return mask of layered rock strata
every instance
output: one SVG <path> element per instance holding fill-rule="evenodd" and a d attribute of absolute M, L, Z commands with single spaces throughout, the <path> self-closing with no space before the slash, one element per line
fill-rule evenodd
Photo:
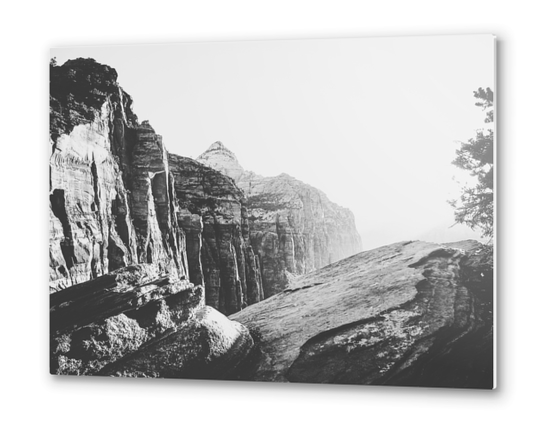
<path fill-rule="evenodd" d="M 185 224 L 186 216 L 178 204 L 173 176 L 170 172 L 167 152 L 160 137 L 146 121 L 139 123 L 131 109 L 132 99 L 116 84 L 116 71 L 89 59 L 78 59 L 51 69 L 50 272 L 51 372 L 55 374 L 167 377 L 226 378 L 248 354 L 253 344 L 247 329 L 205 305 L 204 280 L 199 278 L 189 283 L 186 235 L 179 223 Z M 191 244 L 190 259 L 201 254 L 201 246 Z"/>
<path fill-rule="evenodd" d="M 492 249 L 477 242 L 469 241 L 446 246 L 420 242 L 403 242 L 359 254 L 298 278 L 289 289 L 229 317 L 247 326 L 255 337 L 258 353 L 251 357 L 240 378 L 249 380 L 295 382 L 486 388 L 493 388 L 493 272 Z"/>
<path fill-rule="evenodd" d="M 354 254 L 361 251 L 361 240 L 356 228 L 353 215 L 350 211 L 331 202 L 324 193 L 286 174 L 273 177 L 263 177 L 242 168 L 235 155 L 220 142 L 211 144 L 208 150 L 196 159 L 203 164 L 211 167 L 232 178 L 240 189 L 246 194 L 251 244 L 260 262 L 264 296 L 269 297 L 287 288 L 290 280 L 297 275 L 304 274 Z"/>
<path fill-rule="evenodd" d="M 131 264 L 148 263 L 156 264 L 161 270 L 179 278 L 187 276 L 187 265 L 184 234 L 177 225 L 175 195 L 169 175 L 167 154 L 161 139 L 147 122 L 139 123 L 131 108 L 133 99 L 116 83 L 117 75 L 114 69 L 90 59 L 77 59 L 66 62 L 63 66 L 51 66 L 50 125 L 50 290 L 55 291 L 86 281 Z"/>
<path fill-rule="evenodd" d="M 51 295 L 51 373 L 69 375 L 98 375 L 173 378 L 185 377 L 196 378 L 227 378 L 245 358 L 253 347 L 253 342 L 246 328 L 240 324 L 232 322 L 215 310 L 204 305 L 203 286 L 195 286 L 186 280 L 160 274 L 158 266 L 150 264 L 130 266 L 81 284 L 75 285 Z"/>
<path fill-rule="evenodd" d="M 258 258 L 253 252 L 249 238 L 248 221 L 245 204 L 244 195 L 230 178 L 191 159 L 171 154 L 169 158 L 170 170 L 175 182 L 175 190 L 179 205 L 178 222 L 186 234 L 190 280 L 197 284 L 204 283 L 205 287 L 207 304 L 226 314 L 232 313 L 263 299 L 263 295 Z"/>
<path fill-rule="evenodd" d="M 156 264 L 160 270 L 174 277 L 189 277 L 195 285 L 205 284 L 209 304 L 226 313 L 232 313 L 263 298 L 259 264 L 248 239 L 248 224 L 243 195 L 229 178 L 196 162 L 168 154 L 161 138 L 146 120 L 140 123 L 131 108 L 133 99 L 116 83 L 116 70 L 89 59 L 78 59 L 51 68 L 51 125 L 50 140 L 52 152 L 50 162 L 50 286 L 53 292 L 95 278 L 128 265 L 147 263 Z M 181 207 L 177 201 L 177 193 L 182 198 Z M 170 170 L 170 158 L 176 166 Z"/>

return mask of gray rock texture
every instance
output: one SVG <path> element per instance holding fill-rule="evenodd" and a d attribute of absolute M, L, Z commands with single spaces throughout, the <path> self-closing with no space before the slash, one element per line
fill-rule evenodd
<path fill-rule="evenodd" d="M 260 299 L 261 286 L 256 259 L 248 244 L 247 218 L 240 201 L 239 190 L 227 177 L 196 162 L 197 172 L 187 163 L 187 170 L 170 172 L 169 158 L 161 138 L 146 120 L 140 123 L 131 108 L 132 99 L 117 83 L 116 71 L 91 59 L 76 59 L 59 66 L 51 65 L 50 130 L 50 266 L 51 374 L 213 378 L 227 378 L 249 353 L 253 344 L 247 329 L 205 305 L 204 275 L 209 282 L 210 303 L 225 311 L 232 312 Z M 190 191 L 182 194 L 182 208 L 177 199 L 177 187 Z M 198 202 L 200 215 L 190 212 L 189 204 Z M 176 185 L 175 176 L 185 179 Z"/>
<path fill-rule="evenodd" d="M 139 123 L 131 108 L 132 99 L 116 82 L 117 75 L 114 69 L 90 59 L 76 59 L 59 66 L 51 66 L 50 127 L 50 290 L 55 291 L 95 278 L 119 268 L 138 263 L 154 263 L 160 270 L 179 278 L 188 276 L 184 234 L 177 224 L 174 193 L 168 174 L 167 154 L 160 138 L 147 122 Z"/>
<path fill-rule="evenodd" d="M 167 153 L 161 138 L 146 121 L 140 123 L 132 110 L 132 98 L 116 83 L 116 71 L 91 59 L 75 59 L 61 66 L 51 66 L 50 131 L 50 367 L 53 374 L 178 378 L 211 378 L 273 381 L 492 388 L 493 382 L 493 248 L 471 241 L 443 245 L 421 242 L 402 242 L 363 253 L 351 212 L 330 202 L 323 193 L 287 175 L 265 178 L 244 170 L 222 143 L 215 143 L 198 161 Z"/>
<path fill-rule="evenodd" d="M 493 319 L 492 315 L 493 281 L 492 249 L 477 242 L 469 241 L 446 246 L 420 242 L 403 242 L 358 254 L 298 278 L 289 289 L 229 317 L 247 326 L 255 338 L 259 353 L 247 365 L 242 378 L 250 380 L 293 382 L 402 385 L 452 387 L 493 388 Z"/>
<path fill-rule="evenodd" d="M 219 312 L 204 305 L 203 287 L 164 275 L 160 276 L 158 266 L 150 264 L 130 266 L 51 294 L 51 373 L 69 375 L 99 375 L 145 377 L 225 378 L 232 374 L 249 353 L 253 345 L 252 339 L 246 328 L 238 323 L 232 322 Z"/>
<path fill-rule="evenodd" d="M 239 323 L 230 321 L 223 315 L 211 307 L 206 306 L 198 310 L 193 317 L 178 328 L 167 331 L 149 343 L 144 348 L 130 354 L 102 370 L 101 374 L 128 377 L 192 378 L 205 379 L 230 379 L 235 376 L 239 367 L 248 356 L 254 344 L 252 339 L 247 329 Z"/>
<path fill-rule="evenodd" d="M 170 171 L 175 181 L 175 190 L 179 205 L 178 222 L 186 234 L 190 280 L 197 284 L 204 283 L 205 287 L 207 304 L 226 314 L 233 313 L 247 306 L 263 299 L 263 294 L 258 257 L 254 254 L 249 238 L 248 221 L 243 192 L 236 186 L 232 179 L 191 159 L 169 154 Z"/>
<path fill-rule="evenodd" d="M 324 193 L 286 174 L 273 177 L 263 177 L 242 168 L 235 155 L 220 142 L 215 142 L 197 160 L 203 164 L 213 168 L 232 178 L 240 189 L 245 193 L 250 232 L 250 242 L 254 251 L 259 258 L 264 296 L 269 297 L 285 289 L 292 278 L 309 272 L 359 252 L 362 250 L 361 239 L 356 229 L 353 215 L 350 211 L 331 202 Z"/>
<path fill-rule="evenodd" d="M 244 195 L 231 179 L 194 161 L 167 153 L 162 140 L 147 121 L 140 123 L 131 108 L 133 99 L 116 83 L 117 74 L 114 69 L 90 59 L 75 59 L 61 66 L 51 66 L 50 188 L 50 290 L 55 291 L 84 282 L 129 265 L 148 263 L 157 265 L 160 271 L 179 278 L 187 277 L 196 285 L 205 284 L 208 304 L 225 313 L 232 313 L 263 298 L 259 262 L 250 245 Z M 182 199 L 180 207 L 176 196 Z"/>

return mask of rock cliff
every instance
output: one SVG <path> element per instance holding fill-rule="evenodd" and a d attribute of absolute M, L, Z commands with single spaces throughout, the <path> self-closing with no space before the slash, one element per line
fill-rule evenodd
<path fill-rule="evenodd" d="M 294 276 L 304 274 L 354 254 L 361 251 L 361 240 L 356 228 L 353 215 L 350 211 L 331 202 L 323 192 L 286 174 L 273 177 L 263 177 L 244 169 L 238 162 L 236 156 L 220 142 L 215 142 L 197 160 L 203 164 L 213 168 L 232 178 L 240 189 L 246 194 L 251 244 L 260 261 L 264 297 L 269 297 L 287 288 L 289 282 Z"/>
<path fill-rule="evenodd" d="M 259 261 L 252 249 L 249 238 L 248 222 L 244 195 L 230 178 L 191 159 L 169 154 L 170 172 L 174 177 L 176 194 L 180 208 L 178 213 L 179 223 L 186 233 L 190 280 L 198 284 L 204 283 L 205 287 L 207 304 L 226 314 L 232 313 L 263 299 Z"/>
<path fill-rule="evenodd" d="M 50 188 L 50 287 L 53 292 L 132 264 L 153 263 L 169 274 L 190 278 L 194 284 L 205 284 L 208 303 L 228 315 L 285 289 L 291 276 L 308 272 L 359 251 L 361 244 L 350 212 L 331 203 L 323 193 L 284 174 L 275 178 L 264 178 L 243 170 L 233 154 L 220 143 L 215 143 L 199 160 L 232 176 L 233 180 L 194 161 L 167 153 L 161 138 L 145 120 L 141 124 L 132 110 L 132 99 L 117 83 L 116 70 L 89 59 L 75 59 L 51 68 Z M 247 194 L 247 199 L 235 183 Z"/>
<path fill-rule="evenodd" d="M 167 154 L 161 139 L 147 122 L 139 123 L 131 108 L 132 98 L 116 83 L 117 75 L 114 69 L 90 59 L 69 60 L 62 66 L 51 66 L 50 109 L 50 290 L 56 291 L 97 277 L 125 266 L 141 263 L 155 263 L 160 270 L 179 278 L 188 276 L 184 234 L 177 224 L 175 195 L 169 174 Z"/>
<path fill-rule="evenodd" d="M 263 298 L 259 262 L 250 245 L 244 196 L 231 179 L 190 159 L 168 154 L 160 137 L 146 120 L 140 123 L 132 110 L 132 99 L 117 83 L 116 70 L 89 59 L 76 59 L 51 68 L 50 185 L 50 289 L 54 291 L 80 283 L 132 264 L 152 263 L 169 275 L 189 278 L 196 285 L 205 284 L 208 304 L 225 313 L 232 313 Z"/>
<path fill-rule="evenodd" d="M 319 191 L 285 174 L 268 179 L 243 170 L 234 155 L 218 142 L 197 161 L 167 153 L 161 138 L 146 121 L 140 123 L 132 110 L 132 99 L 118 84 L 116 71 L 91 59 L 75 59 L 61 66 L 51 66 L 50 129 L 50 323 L 51 373 L 59 374 L 181 378 L 210 378 L 276 381 L 490 388 L 493 384 L 493 271 L 492 248 L 473 241 L 443 245 L 421 242 L 404 242 L 349 256 L 362 247 L 350 212 L 333 204 Z M 231 321 L 212 307 L 230 315 Z"/>
<path fill-rule="evenodd" d="M 187 169 L 170 169 L 169 158 L 161 138 L 146 120 L 140 123 L 132 110 L 132 98 L 118 85 L 116 71 L 91 59 L 76 59 L 59 66 L 51 65 L 50 110 L 50 266 L 51 372 L 57 374 L 214 378 L 226 378 L 248 353 L 253 344 L 247 329 L 205 305 L 204 277 L 208 277 L 210 289 L 218 288 L 209 301 L 221 309 L 233 312 L 258 298 L 258 278 L 256 260 L 247 243 L 246 217 L 238 197 L 239 191 L 231 181 L 224 181 L 225 193 L 220 194 L 222 180 L 230 179 L 215 171 L 197 164 L 195 174 L 187 160 Z M 177 200 L 177 189 L 198 190 L 191 182 L 211 190 L 198 193 L 182 193 L 182 208 Z M 175 165 L 184 164 L 182 158 L 174 158 Z M 186 179 L 175 184 L 175 176 Z M 197 180 L 198 176 L 210 179 L 206 182 Z M 190 237 L 188 252 L 186 234 Z"/>
<path fill-rule="evenodd" d="M 403 242 L 358 254 L 298 278 L 289 289 L 229 317 L 247 326 L 256 340 L 257 350 L 247 362 L 241 378 L 249 380 L 295 382 L 486 388 L 493 388 L 493 270 L 492 249 L 473 240 L 447 245 L 440 245 L 422 242 Z"/>

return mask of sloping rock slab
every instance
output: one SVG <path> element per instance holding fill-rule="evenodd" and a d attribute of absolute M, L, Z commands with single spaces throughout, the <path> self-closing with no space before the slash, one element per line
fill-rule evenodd
<path fill-rule="evenodd" d="M 110 365 L 102 370 L 101 375 L 132 377 L 189 378 L 226 379 L 231 377 L 241 362 L 246 358 L 254 344 L 249 332 L 243 325 L 229 320 L 219 312 L 207 306 L 199 310 L 193 318 L 177 329 L 168 331 L 118 362 Z"/>
<path fill-rule="evenodd" d="M 256 341 L 258 354 L 251 357 L 239 378 L 249 380 L 295 382 L 489 388 L 493 388 L 493 320 L 492 316 L 493 274 L 492 249 L 472 240 L 447 246 L 421 242 L 403 242 L 358 254 L 298 278 L 288 290 L 230 316 L 248 327 Z"/>

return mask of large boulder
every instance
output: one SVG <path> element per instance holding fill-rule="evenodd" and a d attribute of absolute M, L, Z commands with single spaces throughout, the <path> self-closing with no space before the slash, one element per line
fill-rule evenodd
<path fill-rule="evenodd" d="M 254 343 L 246 328 L 240 324 L 232 322 L 215 310 L 204 305 L 203 286 L 195 286 L 186 280 L 160 274 L 157 265 L 146 264 L 131 266 L 51 294 L 51 374 L 169 377 L 216 378 L 228 376 L 244 360 Z"/>
<path fill-rule="evenodd" d="M 229 317 L 249 327 L 256 341 L 258 354 L 253 356 L 240 377 L 247 380 L 295 382 L 404 385 L 454 387 L 493 388 L 493 319 L 492 315 L 493 281 L 492 249 L 477 242 L 470 241 L 446 245 L 418 242 L 403 242 L 358 254 L 299 278 L 285 291 Z"/>
<path fill-rule="evenodd" d="M 228 379 L 236 375 L 237 369 L 249 354 L 254 343 L 246 327 L 236 322 L 231 321 L 213 308 L 207 306 L 198 310 L 193 318 L 177 329 L 166 332 L 160 337 L 156 338 L 141 349 L 112 364 L 104 369 L 101 374 L 108 375 L 130 377 L 194 378 L 217 379 Z"/>

